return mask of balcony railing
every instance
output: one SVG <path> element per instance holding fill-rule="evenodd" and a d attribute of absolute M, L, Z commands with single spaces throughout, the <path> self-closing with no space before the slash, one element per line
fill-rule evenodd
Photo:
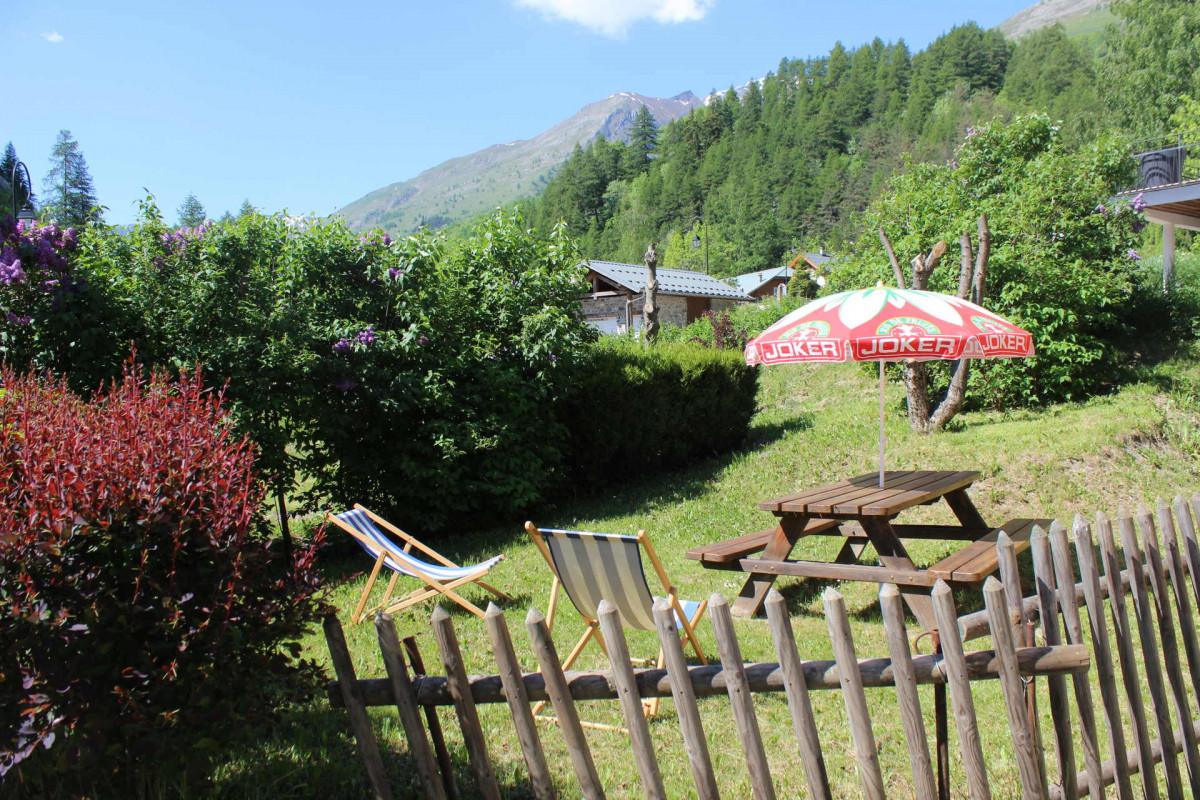
<path fill-rule="evenodd" d="M 1190 130 L 1132 142 L 1131 146 L 1135 153 L 1133 158 L 1138 166 L 1136 182 L 1129 190 L 1149 189 L 1200 180 L 1200 159 L 1187 160 L 1189 150 L 1200 154 L 1200 130 Z"/>

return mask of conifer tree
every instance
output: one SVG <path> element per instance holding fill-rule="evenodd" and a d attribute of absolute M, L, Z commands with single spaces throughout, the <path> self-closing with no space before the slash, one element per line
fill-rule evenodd
<path fill-rule="evenodd" d="M 243 202 L 237 215 L 239 217 L 244 217 L 251 214 L 257 213 L 257 209 L 251 204 L 248 198 L 243 200 Z"/>
<path fill-rule="evenodd" d="M 179 224 L 182 227 L 197 227 L 204 223 L 207 217 L 207 213 L 203 206 L 194 193 L 189 192 L 180 206 L 178 210 Z"/>
<path fill-rule="evenodd" d="M 91 221 L 99 219 L 98 204 L 88 167 L 78 144 L 73 138 L 69 130 L 63 129 L 59 133 L 51 154 L 51 168 L 44 181 L 46 189 L 46 206 L 49 217 L 57 221 L 60 225 L 81 227 Z"/>
<path fill-rule="evenodd" d="M 647 106 L 643 104 L 635 115 L 630 136 L 630 144 L 636 155 L 645 166 L 656 156 L 658 144 L 658 126 L 655 118 Z"/>
<path fill-rule="evenodd" d="M 35 203 L 36 198 L 29 184 L 24 170 L 17 170 L 14 186 L 14 169 L 19 160 L 14 146 L 11 141 L 5 147 L 3 155 L 0 159 L 0 217 L 12 213 L 13 203 L 13 195 L 15 190 L 18 207 L 24 204 L 27 197 L 31 204 Z"/>

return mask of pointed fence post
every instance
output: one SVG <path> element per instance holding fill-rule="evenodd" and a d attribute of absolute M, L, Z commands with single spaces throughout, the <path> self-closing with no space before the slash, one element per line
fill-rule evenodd
<path fill-rule="evenodd" d="M 984 763 L 982 748 L 962 643 L 958 633 L 957 616 L 951 589 L 945 581 L 938 579 L 931 594 L 940 632 L 944 666 L 953 702 L 956 725 L 958 730 L 963 764 L 966 773 L 970 797 L 974 800 L 992 800 Z"/>
<path fill-rule="evenodd" d="M 511 637 L 503 612 L 493 602 L 489 602 L 484 618 L 491 644 L 496 657 L 499 675 L 505 692 L 505 696 L 516 730 L 535 796 L 540 800 L 551 800 L 557 796 L 528 699 L 519 662 L 516 656 Z"/>
<path fill-rule="evenodd" d="M 381 653 L 390 682 L 396 705 L 414 765 L 426 797 L 432 800 L 444 800 L 446 794 L 413 694 L 412 684 L 399 640 L 391 617 L 381 613 L 376 615 L 374 622 Z"/>
<path fill-rule="evenodd" d="M 664 597 L 654 601 L 653 610 L 658 636 L 665 658 L 672 693 L 676 706 L 685 748 L 699 800 L 717 800 L 719 796 L 714 773 L 684 653 L 677 629 L 673 608 Z"/>
<path fill-rule="evenodd" d="M 1100 538 L 1102 559 L 1105 569 L 1105 580 L 1109 598 L 1109 604 L 1113 625 L 1113 637 L 1117 644 L 1123 686 L 1135 737 L 1138 771 L 1141 778 L 1143 797 L 1147 800 L 1155 800 L 1159 797 L 1157 780 L 1154 774 L 1154 759 L 1142 695 L 1142 686 L 1133 647 L 1133 633 L 1129 624 L 1120 569 L 1111 524 L 1102 514 L 1097 514 L 1097 530 Z"/>
<path fill-rule="evenodd" d="M 1065 622 L 1066 638 L 1070 644 L 1085 644 L 1083 635 L 1070 549 L 1065 527 L 1056 520 L 1051 525 L 1050 542 L 1061 608 Z M 1072 675 L 1073 687 L 1080 718 L 1080 730 L 1088 781 L 1087 788 L 1090 800 L 1103 800 L 1102 762 L 1090 681 L 1088 674 Z"/>
<path fill-rule="evenodd" d="M 758 723 L 755 715 L 753 700 L 728 604 L 722 595 L 713 593 L 709 602 L 709 613 L 713 626 L 729 696 L 749 773 L 755 800 L 774 800 L 775 793 Z"/>
<path fill-rule="evenodd" d="M 443 606 L 438 605 L 431 617 L 431 624 L 446 673 L 447 682 L 463 734 L 472 770 L 475 776 L 478 794 L 488 800 L 500 800 L 500 789 L 493 770 L 458 641 L 450 616 Z"/>
<path fill-rule="evenodd" d="M 892 584 L 884 584 L 879 593 L 884 625 L 887 636 L 899 708 L 912 770 L 916 797 L 933 798 L 938 795 L 928 748 L 927 739 L 904 617 L 904 607 L 898 587 Z"/>
<path fill-rule="evenodd" d="M 1045 776 L 1036 752 L 1036 745 L 1025 710 L 1024 697 L 1024 686 L 1018 671 L 1012 628 L 1009 619 L 1003 586 L 993 576 L 985 580 L 984 591 L 985 604 L 992 622 L 994 650 L 1000 663 L 1000 680 L 1023 793 L 1024 800 L 1048 800 L 1049 794 Z"/>
<path fill-rule="evenodd" d="M 1118 800 L 1133 800 L 1119 695 L 1116 674 L 1111 653 L 1103 603 L 1103 593 L 1095 556 L 1095 547 L 1089 525 L 1082 515 L 1077 515 L 1074 524 L 1074 535 L 1077 561 L 1079 565 L 1085 600 L 1088 611 L 1089 633 L 1092 644 L 1110 748 L 1113 758 L 1115 786 Z"/>
<path fill-rule="evenodd" d="M 832 588 L 827 588 L 823 596 L 823 602 L 830 636 L 836 661 L 855 751 L 855 758 L 863 788 L 864 796 L 870 800 L 882 800 L 886 797 L 873 730 L 846 610 L 842 595 Z"/>
<path fill-rule="evenodd" d="M 1187 696 L 1175 627 L 1166 585 L 1166 579 L 1160 544 L 1152 515 L 1145 506 L 1139 506 L 1137 514 L 1137 524 L 1141 534 L 1152 599 L 1151 607 L 1159 631 L 1162 657 L 1171 696 L 1177 717 L 1180 721 L 1184 757 L 1188 772 L 1191 793 L 1193 797 L 1200 797 L 1200 757 Z"/>
<path fill-rule="evenodd" d="M 590 800 L 603 800 L 605 794 L 598 778 L 593 759 L 561 666 L 551 633 L 542 614 L 535 608 L 531 608 L 527 615 L 525 624 L 549 694 L 584 797 Z"/>
<path fill-rule="evenodd" d="M 649 800 L 665 800 L 667 796 L 655 754 L 643 705 L 641 701 L 619 613 L 614 604 L 604 598 L 597 607 L 600 626 L 606 645 L 607 653 L 613 672 L 613 678 L 626 723 L 645 797 Z"/>
<path fill-rule="evenodd" d="M 1126 565 L 1130 572 L 1130 581 L 1147 685 L 1151 696 L 1151 704 L 1160 740 L 1168 797 L 1183 797 L 1182 781 L 1174 741 L 1174 734 L 1163 681 L 1163 670 L 1160 658 L 1161 649 L 1155 629 L 1155 618 L 1147 588 L 1147 579 L 1132 517 L 1122 513 L 1118 521 Z"/>
<path fill-rule="evenodd" d="M 803 667 L 796 648 L 794 634 L 783 597 L 777 590 L 771 589 L 767 596 L 765 606 L 779 663 L 784 676 L 785 691 L 805 773 L 810 797 L 814 800 L 832 800 L 827 773 Z"/>
<path fill-rule="evenodd" d="M 1077 798 L 1077 780 L 1074 748 L 1075 742 L 1075 732 L 1072 723 L 1065 676 L 1055 675 L 1047 678 L 1049 696 L 1060 782 L 1066 797 Z M 1036 591 L 1039 601 L 1039 616 L 1047 646 L 1061 645 L 1062 639 L 1059 624 L 1059 605 L 1049 540 L 1045 531 L 1036 525 L 1030 539 L 1035 572 Z"/>
<path fill-rule="evenodd" d="M 365 706 L 341 624 L 333 613 L 324 618 L 323 627 L 341 694 L 348 714 L 358 750 L 363 760 L 376 800 L 391 800 L 392 794 L 385 775 L 382 759 Z"/>

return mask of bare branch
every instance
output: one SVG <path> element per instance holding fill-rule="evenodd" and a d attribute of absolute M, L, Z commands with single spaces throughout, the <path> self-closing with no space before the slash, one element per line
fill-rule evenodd
<path fill-rule="evenodd" d="M 880 227 L 879 232 L 880 239 L 891 263 L 897 283 L 897 287 L 901 289 L 905 289 L 905 282 L 902 269 L 899 263 L 891 243 L 884 229 Z"/>
<path fill-rule="evenodd" d="M 912 288 L 922 290 L 927 288 L 930 276 L 944 254 L 946 250 L 946 242 L 942 240 L 935 244 L 928 256 L 923 259 L 919 256 L 913 260 L 913 277 Z"/>
<path fill-rule="evenodd" d="M 979 250 L 976 258 L 973 285 L 973 301 L 980 306 L 984 302 L 988 264 L 990 253 L 990 230 L 986 215 L 981 215 L 977 223 L 979 239 Z"/>

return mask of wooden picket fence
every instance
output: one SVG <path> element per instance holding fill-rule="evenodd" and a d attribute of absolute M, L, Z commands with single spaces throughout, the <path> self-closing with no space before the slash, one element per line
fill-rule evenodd
<path fill-rule="evenodd" d="M 1160 779 L 1169 798 L 1200 797 L 1199 725 L 1191 701 L 1200 702 L 1200 654 L 1192 605 L 1200 606 L 1200 551 L 1195 520 L 1200 510 L 1200 493 L 1188 503 L 1181 498 L 1117 518 L 1117 532 L 1101 513 L 1093 525 L 1077 516 L 1071 537 L 1059 522 L 1031 537 L 1034 593 L 1023 597 L 1015 547 L 1006 535 L 998 539 L 1000 580 L 989 578 L 983 589 L 984 611 L 958 617 L 950 588 L 940 581 L 932 593 L 938 624 L 937 653 L 913 656 L 899 590 L 885 585 L 879 593 L 889 657 L 859 659 L 841 594 L 829 588 L 823 597 L 834 660 L 801 660 L 782 596 L 773 591 L 765 605 L 778 662 L 744 664 L 728 605 L 721 595 L 713 595 L 709 607 L 721 664 L 687 665 L 672 612 L 664 601 L 654 607 L 658 638 L 666 652 L 666 669 L 634 669 L 615 607 L 605 603 L 600 618 L 611 670 L 564 673 L 545 619 L 532 609 L 524 622 L 541 672 L 522 673 L 504 615 L 493 605 L 484 617 L 498 672 L 468 677 L 450 616 L 439 607 L 431 621 L 445 676 L 428 675 L 399 642 L 390 618 L 382 616 L 375 623 L 387 679 L 356 680 L 340 625 L 331 615 L 324 625 L 338 680 L 329 689 L 332 704 L 345 707 L 376 798 L 392 797 L 366 707 L 396 706 L 423 794 L 431 799 L 459 796 L 434 707 L 454 706 L 474 778 L 473 796 L 501 797 L 476 706 L 506 702 L 536 798 L 556 798 L 559 790 L 589 798 L 605 797 L 575 704 L 582 700 L 617 699 L 629 738 L 609 737 L 604 747 L 630 747 L 646 798 L 667 797 L 641 699 L 672 696 L 697 798 L 718 798 L 718 786 L 696 697 L 728 695 L 755 800 L 777 796 L 754 709 L 752 693 L 781 692 L 785 694 L 809 797 L 832 797 L 810 691 L 841 690 L 863 797 L 887 796 L 866 691 L 889 687 L 894 691 L 916 797 L 932 798 L 964 793 L 950 784 L 945 687 L 949 692 L 967 796 L 978 800 L 992 797 L 971 684 L 998 678 L 1004 702 L 1004 722 L 987 716 L 983 724 L 1008 726 L 1023 798 L 1103 798 L 1109 786 L 1121 800 L 1134 798 L 1132 776 L 1138 776 L 1142 798 L 1158 798 Z M 547 699 L 552 704 L 574 768 L 575 785 L 565 786 L 551 776 L 530 704 Z M 934 684 L 936 728 L 933 758 L 917 686 Z M 1043 744 L 1034 678 L 1046 677 L 1052 744 Z M 992 649 L 966 652 L 964 643 L 990 635 Z M 1088 672 L 1094 666 L 1100 698 L 1097 706 Z M 694 794 L 691 788 L 674 787 L 674 794 Z"/>

